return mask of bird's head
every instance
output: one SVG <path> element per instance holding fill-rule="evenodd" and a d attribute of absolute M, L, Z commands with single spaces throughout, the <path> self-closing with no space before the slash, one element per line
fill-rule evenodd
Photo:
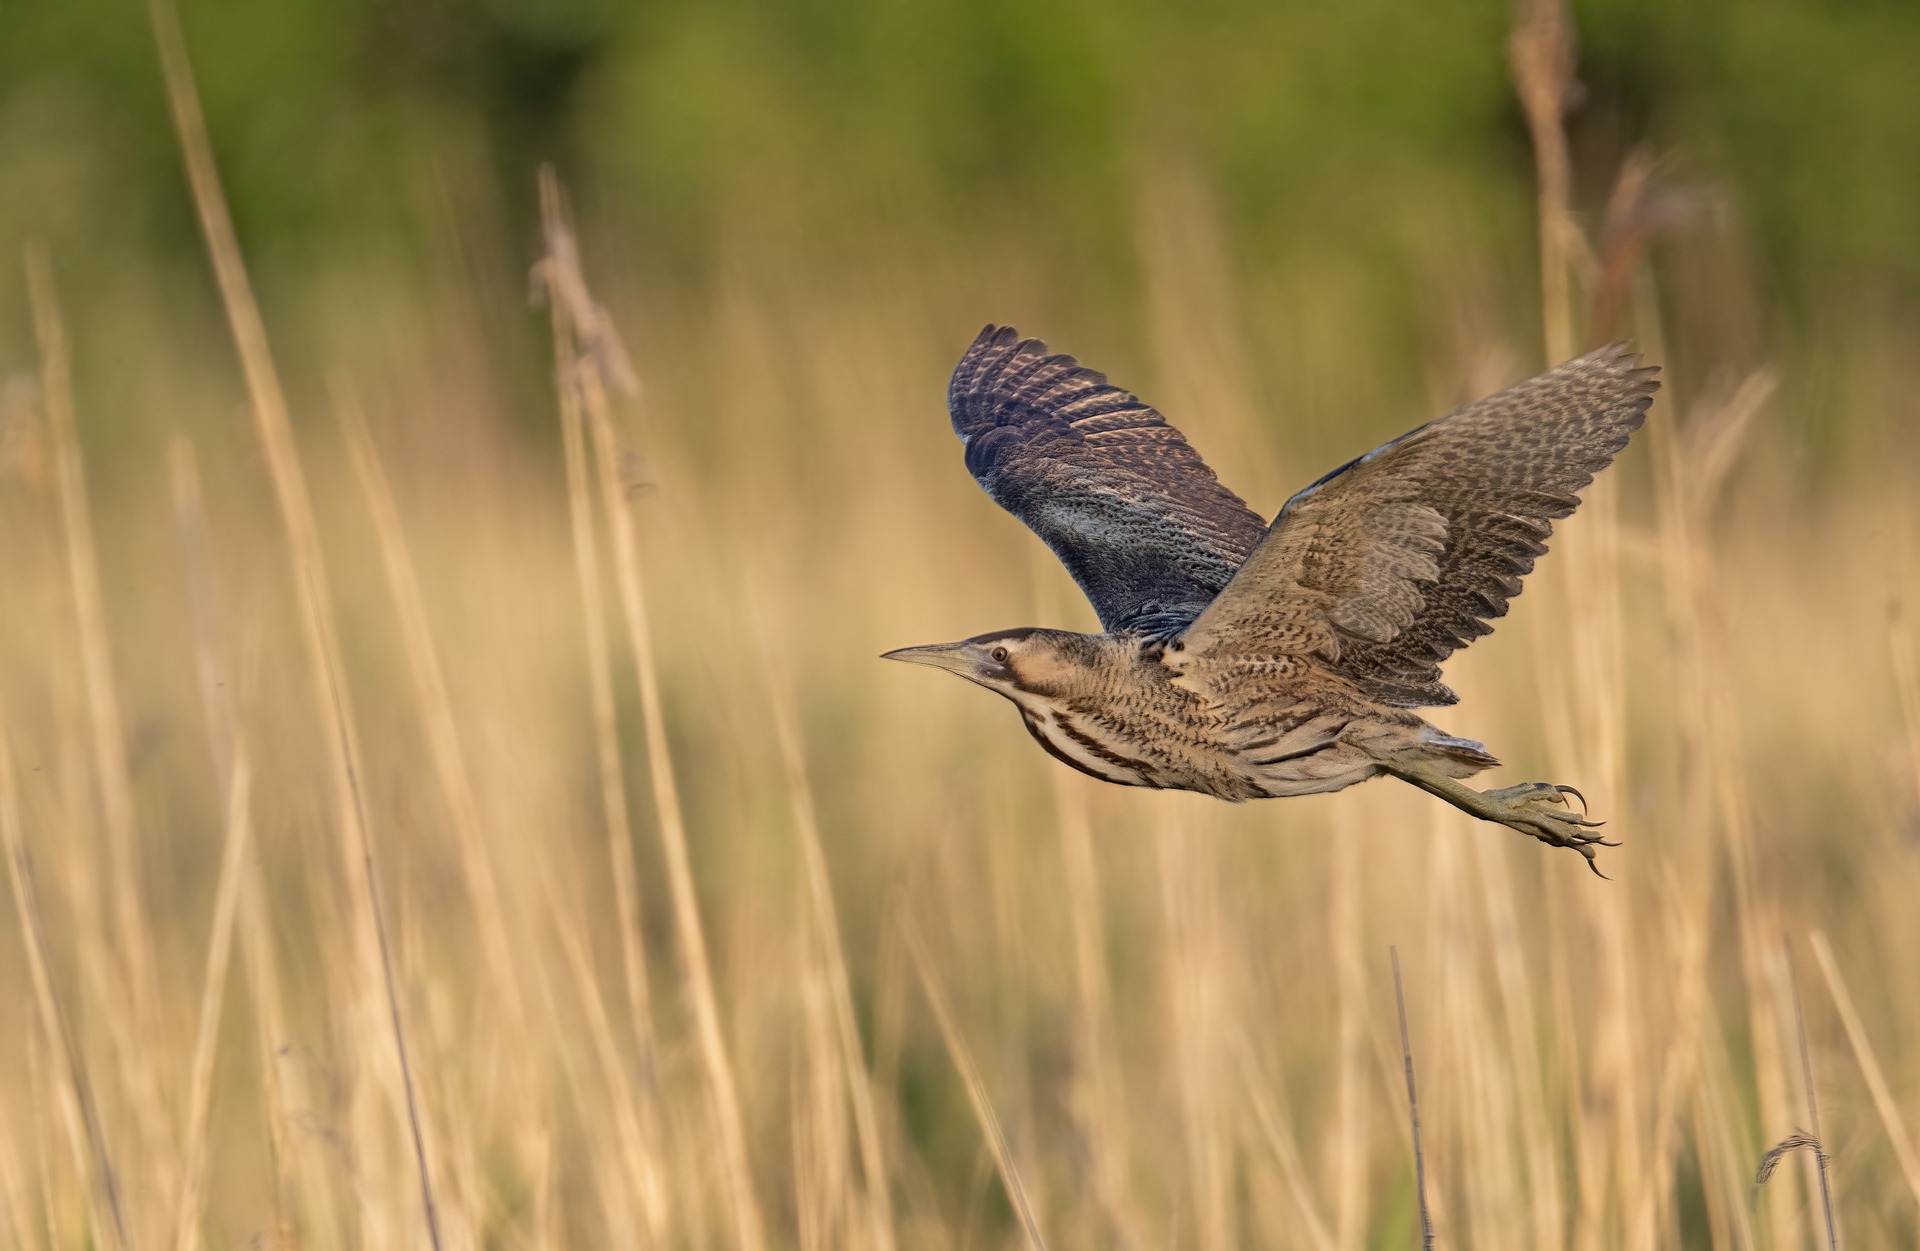
<path fill-rule="evenodd" d="M 985 634 L 957 642 L 904 648 L 885 653 L 881 658 L 925 665 L 949 671 L 1012 699 L 1018 694 L 1046 694 L 1069 683 L 1072 671 L 1085 669 L 1089 658 L 1078 655 L 1087 636 L 1057 630 L 1022 628 Z"/>

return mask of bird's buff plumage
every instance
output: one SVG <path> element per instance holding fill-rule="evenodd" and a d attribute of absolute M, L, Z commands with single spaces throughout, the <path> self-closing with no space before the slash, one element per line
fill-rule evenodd
<path fill-rule="evenodd" d="M 1594 825 L 1567 804 L 1573 788 L 1537 783 L 1478 793 L 1458 781 L 1498 762 L 1480 744 L 1442 734 L 1412 709 L 1455 702 L 1439 675 L 1442 662 L 1505 614 L 1553 529 L 1643 422 L 1658 381 L 1623 344 L 1604 348 L 1444 416 L 1344 465 L 1293 496 L 1269 527 L 1222 483 L 1160 413 L 1097 373 L 1007 328 L 986 327 L 954 371 L 947 400 L 969 470 L 994 499 L 1028 525 L 1059 557 L 1099 613 L 1104 634 L 1021 628 L 887 655 L 950 670 L 1011 699 L 1039 745 L 1066 764 L 1116 784 L 1194 790 L 1234 801 L 1336 790 L 1384 773 L 1400 777 L 1480 817 L 1594 858 Z"/>

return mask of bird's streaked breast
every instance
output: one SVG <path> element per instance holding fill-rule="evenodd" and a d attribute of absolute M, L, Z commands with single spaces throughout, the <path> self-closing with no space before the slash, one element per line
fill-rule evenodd
<path fill-rule="evenodd" d="M 1124 746 L 1107 741 L 1097 732 L 1076 724 L 1068 713 L 1050 709 L 1034 709 L 1021 702 L 1018 707 L 1028 731 L 1049 755 L 1086 774 L 1114 784 L 1153 787 L 1159 784 L 1153 779 L 1156 772 L 1150 764 L 1128 755 Z"/>

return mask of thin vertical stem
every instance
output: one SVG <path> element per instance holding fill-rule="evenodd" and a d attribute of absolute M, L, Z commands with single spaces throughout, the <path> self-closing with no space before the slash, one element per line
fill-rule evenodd
<path fill-rule="evenodd" d="M 425 606 L 424 596 L 390 485 L 360 407 L 343 387 L 336 396 L 336 414 L 373 520 L 390 591 L 398 613 L 415 692 L 444 801 L 451 816 L 458 852 L 488 968 L 506 1005 L 511 1034 L 522 1043 L 530 1036 L 524 1000 L 505 924 L 505 910 L 486 844 L 472 777 L 459 736 L 451 698 Z"/>
<path fill-rule="evenodd" d="M 111 859 L 108 877 L 128 994 L 144 1027 L 152 1027 L 150 1011 L 154 982 L 148 933 L 140 891 L 139 841 L 119 701 L 111 665 L 97 557 L 71 388 L 70 353 L 50 262 L 42 248 L 28 249 L 26 270 L 42 364 L 42 392 L 49 422 L 87 700 L 95 768 Z"/>
<path fill-rule="evenodd" d="M 760 1251 L 766 1238 L 753 1183 L 738 1093 L 721 1026 L 664 715 L 631 503 L 622 484 L 605 377 L 632 377 L 609 326 L 587 290 L 557 179 L 547 170 L 542 177 L 542 209 L 549 250 L 544 269 L 556 313 L 586 350 L 569 378 L 560 379 L 561 387 L 577 387 L 592 439 L 602 502 L 614 543 L 616 583 L 635 664 L 656 813 L 699 1043 L 713 1102 L 733 1204 L 736 1232 L 742 1251 Z"/>
<path fill-rule="evenodd" d="M 1573 79 L 1573 34 L 1562 0 L 1523 0 L 1523 15 L 1509 38 L 1509 55 L 1517 90 L 1529 126 L 1536 162 L 1543 322 L 1548 365 L 1567 360 L 1574 354 L 1570 262 L 1573 228 L 1571 216 L 1571 166 L 1562 122 Z"/>
<path fill-rule="evenodd" d="M 1796 980 L 1792 978 L 1789 968 L 1789 980 L 1811 1133 L 1814 1139 L 1814 1153 L 1822 1202 L 1828 1251 L 1838 1251 L 1836 1221 L 1829 1176 L 1829 1163 L 1820 1126 L 1817 1099 L 1802 1007 Z"/>
<path fill-rule="evenodd" d="M 557 298 L 551 310 L 556 379 L 564 447 L 571 528 L 586 640 L 589 683 L 603 814 L 621 943 L 629 1013 L 649 1072 L 654 1066 L 651 1003 L 628 802 L 626 797 L 607 631 L 598 539 L 593 519 L 593 489 L 587 457 L 579 388 L 570 382 L 577 366 L 571 323 Z"/>
<path fill-rule="evenodd" d="M 1835 960 L 1823 931 L 1815 930 L 1810 934 L 1810 944 L 1838 1011 L 1874 1103 L 1889 1137 L 1902 1172 L 1916 1200 L 1920 1203 L 1920 1153 L 1916 1150 Z"/>
<path fill-rule="evenodd" d="M 435 1251 L 442 1247 L 439 1220 L 363 797 L 358 747 L 331 615 L 331 600 L 318 534 L 283 391 L 218 176 L 176 8 L 170 0 L 151 0 L 149 9 L 170 104 L 200 222 L 245 379 L 286 531 L 293 563 L 316 699 L 328 722 L 327 742 L 343 833 L 341 854 L 351 873 L 356 864 L 362 887 L 361 931 L 370 931 L 372 953 L 383 985 L 428 1234 Z"/>
<path fill-rule="evenodd" d="M 1046 1244 L 1012 1158 L 1010 1149 L 970 1053 L 953 1020 L 950 1009 L 932 971 L 917 931 L 909 920 L 903 924 L 905 944 L 928 999 L 949 1055 L 960 1075 L 1002 1181 L 1031 1251 L 1046 1251 Z"/>
<path fill-rule="evenodd" d="M 251 771 L 245 745 L 236 745 L 233 755 L 226 830 L 191 1070 L 188 1115 L 182 1155 L 184 1168 L 176 1214 L 175 1243 L 176 1251 L 192 1251 L 201 1244 L 201 1222 L 206 1194 L 207 1124 L 235 921 L 251 839 Z"/>
<path fill-rule="evenodd" d="M 1413 1148 L 1416 1170 L 1416 1183 L 1423 1251 L 1430 1251 L 1435 1242 L 1426 1191 L 1423 1147 L 1416 1089 L 1414 1063 L 1410 1042 L 1397 946 L 1389 946 L 1393 974 L 1405 1079 L 1409 1103 Z"/>
<path fill-rule="evenodd" d="M 71 1125 L 76 1122 L 84 1137 L 76 1133 L 75 1154 L 86 1161 L 94 1236 L 98 1239 L 110 1238 L 120 1251 L 132 1248 L 121 1200 L 120 1191 L 86 1070 L 83 1053 L 62 1008 L 53 980 L 45 925 L 20 822 L 11 747 L 4 717 L 0 712 L 0 846 L 4 849 L 34 992 L 49 1044 L 58 1052 L 65 1080 L 61 1092 Z"/>
<path fill-rule="evenodd" d="M 774 663 L 772 643 L 761 615 L 755 612 L 766 691 L 786 773 L 790 802 L 805 864 L 811 910 L 826 975 L 840 1051 L 853 1111 L 857 1142 L 866 1185 L 869 1223 L 876 1248 L 891 1251 L 894 1239 L 889 1182 L 872 1095 L 872 1084 L 854 1014 L 846 959 L 798 723 L 790 694 Z"/>

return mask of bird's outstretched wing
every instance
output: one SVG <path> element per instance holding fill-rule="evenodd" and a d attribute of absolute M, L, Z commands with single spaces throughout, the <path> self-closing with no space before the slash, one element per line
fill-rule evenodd
<path fill-rule="evenodd" d="M 1041 537 L 1071 573 L 1108 629 L 1172 630 L 1189 623 L 1229 580 L 1262 538 L 1266 523 L 1222 484 L 1177 430 L 1152 408 L 1067 355 L 1050 355 L 1044 343 L 992 325 L 985 328 L 955 369 L 948 400 L 954 428 L 964 442 L 967 468 L 993 498 Z"/>
<path fill-rule="evenodd" d="M 1642 422 L 1659 382 L 1625 345 L 1615 343 L 1452 413 L 1384 445 L 1299 492 L 1288 502 L 1244 567 L 1175 644 L 1195 657 L 1302 656 L 1357 683 L 1373 698 L 1404 707 L 1452 703 L 1456 697 L 1440 680 L 1441 661 L 1491 628 L 1486 622 L 1503 615 L 1545 547 L 1553 522 L 1574 512 L 1580 492 L 1616 457 Z"/>

